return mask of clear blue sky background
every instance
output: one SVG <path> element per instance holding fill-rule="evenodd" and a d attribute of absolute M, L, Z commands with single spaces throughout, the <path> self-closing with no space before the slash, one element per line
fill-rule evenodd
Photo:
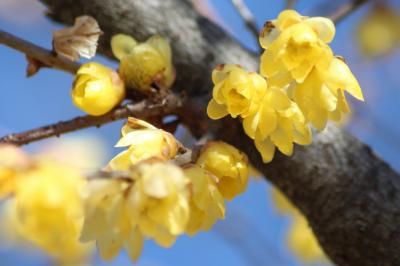
<path fill-rule="evenodd" d="M 252 181 L 247 192 L 228 205 L 228 219 L 217 224 L 211 232 L 201 233 L 193 238 L 181 237 L 171 249 L 160 248 L 150 241 L 146 243 L 143 254 L 137 265 L 144 266 L 173 266 L 177 265 L 210 266 L 224 265 L 235 266 L 264 265 L 302 265 L 285 247 L 284 236 L 290 222 L 288 218 L 277 215 L 272 206 L 268 195 L 269 185 L 264 181 Z M 332 45 L 335 53 L 344 56 L 360 82 L 366 97 L 366 103 L 353 103 L 354 115 L 348 127 L 351 132 L 370 145 L 382 157 L 400 171 L 400 137 L 399 108 L 400 98 L 399 51 L 371 62 L 360 55 L 354 36 L 355 27 L 360 18 L 368 9 L 367 5 L 342 22 L 337 26 L 337 35 Z M 2 94 L 0 101 L 0 135 L 24 130 L 83 114 L 71 104 L 69 93 L 73 76 L 57 71 L 45 69 L 30 79 L 25 78 L 26 63 L 23 55 L 0 45 L 0 87 Z M 0 4 L 0 28 L 50 49 L 51 43 L 51 31 L 60 27 L 39 15 L 37 19 L 29 21 L 23 17 L 35 15 L 30 13 L 12 14 Z M 228 0 L 210 0 L 223 23 L 230 28 L 232 34 L 246 46 L 255 49 L 257 44 L 245 28 L 240 18 Z M 275 18 L 283 7 L 283 1 L 273 0 L 246 0 L 261 26 L 266 20 Z M 45 265 L 47 260 L 36 254 L 28 254 L 18 250 L 0 251 L 0 265 Z M 106 143 L 108 160 L 118 151 L 112 147 L 119 136 L 119 129 L 123 122 L 117 122 L 98 129 L 90 129 L 70 135 L 87 134 L 96 135 Z M 344 2 L 334 1 L 300 0 L 297 7 L 302 13 L 316 15 L 315 6 L 319 3 Z M 97 259 L 94 265 L 131 265 L 127 257 L 123 252 L 119 257 L 110 263 L 104 263 Z M 40 143 L 27 146 L 26 150 L 35 151 Z M 102 62 L 116 67 L 116 64 L 105 59 L 97 58 Z M 399 2 L 392 1 L 399 9 Z M 32 12 L 41 12 L 34 8 Z M 32 0 L 20 1 L 27 3 Z M 14 0 L 0 0 L 9 2 Z"/>

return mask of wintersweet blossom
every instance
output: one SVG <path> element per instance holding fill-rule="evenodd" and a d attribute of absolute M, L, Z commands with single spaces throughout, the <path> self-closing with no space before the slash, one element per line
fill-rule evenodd
<path fill-rule="evenodd" d="M 105 260 L 109 260 L 118 255 L 121 248 L 124 247 L 133 261 L 137 260 L 141 253 L 143 246 L 143 237 L 135 225 L 130 219 L 127 203 L 127 195 L 132 185 L 132 180 L 118 179 L 95 179 L 89 181 L 84 191 L 85 213 L 84 225 L 82 230 L 81 241 L 85 242 L 96 241 L 100 256 Z"/>
<path fill-rule="evenodd" d="M 290 250 L 303 261 L 307 263 L 326 261 L 327 259 L 319 245 L 318 241 L 315 236 L 306 219 L 300 212 L 288 199 L 285 195 L 276 188 L 273 188 L 271 192 L 272 199 L 274 203 L 276 208 L 281 214 L 285 214 L 289 215 L 293 218 L 292 223 L 287 234 L 287 244 Z"/>
<path fill-rule="evenodd" d="M 128 121 L 121 131 L 122 136 L 116 145 L 116 147 L 128 147 L 128 149 L 115 156 L 109 163 L 109 169 L 114 170 L 125 170 L 139 161 L 153 157 L 157 157 L 164 160 L 174 159 L 178 151 L 179 145 L 177 141 L 172 134 L 161 129 L 159 129 L 144 121 L 133 118 L 128 118 Z"/>
<path fill-rule="evenodd" d="M 287 237 L 287 244 L 290 250 L 298 257 L 303 261 L 307 263 L 316 262 L 326 261 L 327 259 L 318 242 L 312 230 L 309 226 L 307 220 L 302 216 L 294 216 L 293 223 L 290 228 Z"/>
<path fill-rule="evenodd" d="M 362 92 L 357 80 L 353 75 L 350 69 L 342 59 L 338 58 L 333 58 L 329 67 L 325 70 L 314 69 L 303 83 L 299 84 L 293 83 L 291 88 L 294 101 L 297 103 L 307 120 L 311 122 L 318 130 L 324 129 L 328 119 L 339 121 L 342 119 L 343 115 L 349 113 L 350 111 L 344 92 L 347 92 L 359 100 L 363 101 L 364 100 Z"/>
<path fill-rule="evenodd" d="M 0 199 L 8 196 L 15 191 L 19 171 L 26 170 L 31 165 L 31 161 L 28 157 L 22 150 L 15 146 L 7 144 L 0 144 Z"/>
<path fill-rule="evenodd" d="M 153 239 L 160 245 L 164 247 L 169 247 L 174 243 L 177 236 L 185 232 L 186 227 L 190 217 L 189 188 L 190 181 L 184 174 L 181 168 L 170 163 L 158 162 L 153 163 L 141 163 L 135 166 L 133 173 L 134 184 L 129 193 L 127 200 L 127 204 L 131 221 L 136 224 L 144 236 Z"/>
<path fill-rule="evenodd" d="M 84 180 L 76 170 L 54 162 L 48 161 L 38 161 L 33 168 L 22 173 L 23 177 L 19 178 L 17 183 L 13 200 L 15 203 L 15 214 L 14 225 L 17 232 L 22 238 L 47 252 L 56 260 L 63 263 L 72 263 L 86 261 L 92 250 L 91 244 L 84 244 L 80 243 L 79 238 L 83 222 L 83 206 L 79 192 L 84 184 Z"/>
<path fill-rule="evenodd" d="M 262 75 L 268 78 L 268 81 L 271 85 L 284 86 L 290 83 L 293 79 L 299 83 L 303 82 L 314 67 L 323 69 L 327 67 L 332 59 L 333 54 L 330 48 L 327 44 L 332 40 L 335 34 L 335 28 L 333 22 L 327 18 L 317 17 L 310 18 L 301 16 L 295 10 L 286 10 L 281 12 L 277 19 L 272 21 L 267 22 L 260 35 L 260 44 L 265 50 L 261 58 L 260 71 Z"/>
<path fill-rule="evenodd" d="M 220 219 L 224 219 L 225 215 L 225 206 L 224 199 L 217 187 L 216 181 L 217 183 L 216 177 L 214 177 L 206 170 L 196 165 L 190 165 L 183 169 L 184 173 L 189 179 L 191 181 L 191 185 L 190 214 L 190 218 L 185 231 L 190 235 L 194 235 L 200 231 L 207 231 Z"/>
<path fill-rule="evenodd" d="M 285 91 L 278 88 L 268 88 L 267 92 L 262 100 L 262 103 L 257 112 L 243 119 L 243 126 L 245 131 L 248 136 L 254 139 L 257 150 L 261 153 L 264 162 L 270 162 L 273 158 L 276 146 L 283 154 L 290 156 L 293 152 L 294 142 L 303 145 L 307 145 L 311 143 L 312 139 L 311 131 L 302 113 L 295 102 L 290 100 Z"/>
<path fill-rule="evenodd" d="M 221 65 L 214 69 L 212 74 L 212 78 L 214 85 L 213 94 L 213 98 L 209 103 L 207 110 L 209 117 L 213 119 L 219 119 L 229 114 L 234 118 L 238 116 L 245 117 L 256 111 L 260 103 L 259 99 L 262 97 L 266 90 L 267 84 L 264 78 L 254 72 L 249 72 L 237 65 L 228 64 L 226 65 Z"/>
<path fill-rule="evenodd" d="M 231 200 L 236 196 L 244 192 L 247 187 L 249 175 L 249 164 L 247 156 L 234 147 L 224 142 L 214 141 L 216 142 L 208 142 L 201 151 L 196 164 L 204 168 L 218 178 L 217 187 L 224 198 Z"/>
<path fill-rule="evenodd" d="M 150 90 L 153 83 L 155 83 L 163 88 L 170 88 L 175 79 L 175 71 L 172 62 L 170 45 L 167 40 L 160 36 L 154 35 L 144 42 L 140 43 L 130 36 L 122 34 L 116 34 L 111 41 L 111 48 L 116 58 L 120 60 L 119 73 L 127 86 L 145 92 Z"/>
<path fill-rule="evenodd" d="M 90 62 L 81 66 L 77 72 L 71 94 L 73 102 L 77 107 L 89 114 L 97 116 L 107 113 L 116 106 L 124 99 L 125 91 L 124 83 L 116 72 L 107 67 L 95 62 Z"/>
<path fill-rule="evenodd" d="M 363 16 L 357 28 L 357 37 L 358 43 L 363 54 L 369 57 L 377 57 L 389 53 L 400 46 L 400 16 L 398 12 L 387 6 L 379 4 L 375 8 L 374 6 L 367 15 Z"/>

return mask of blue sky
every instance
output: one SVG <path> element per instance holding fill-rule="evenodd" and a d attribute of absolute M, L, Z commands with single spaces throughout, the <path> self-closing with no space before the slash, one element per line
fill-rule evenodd
<path fill-rule="evenodd" d="M 214 266 L 221 265 L 239 266 L 258 265 L 302 265 L 285 247 L 284 236 L 290 221 L 285 217 L 277 215 L 272 206 L 268 196 L 269 185 L 264 181 L 252 181 L 247 192 L 228 204 L 227 219 L 217 224 L 212 231 L 200 234 L 193 238 L 181 237 L 171 249 L 163 249 L 148 240 L 138 266 L 204 265 Z M 354 36 L 355 27 L 361 16 L 368 12 L 368 7 L 364 7 L 345 20 L 337 27 L 337 34 L 332 46 L 336 54 L 344 56 L 360 82 L 366 97 L 366 103 L 353 103 L 355 115 L 347 127 L 350 131 L 370 145 L 383 158 L 400 171 L 400 123 L 396 123 L 400 114 L 400 78 L 398 74 L 399 51 L 374 61 L 367 60 L 359 52 Z M 46 68 L 30 79 L 25 78 L 26 62 L 23 55 L 6 47 L 0 46 L 0 87 L 3 92 L 0 102 L 0 135 L 16 132 L 74 117 L 83 114 L 71 104 L 69 95 L 72 79 L 71 75 Z M 15 16 L 0 5 L 0 28 L 49 49 L 51 45 L 51 31 L 60 27 L 52 23 L 41 15 L 41 9 L 33 5 L 30 20 L 23 15 Z M 255 49 L 257 44 L 253 37 L 249 34 L 229 0 L 210 0 L 218 16 L 238 40 L 251 49 Z M 97 138 L 103 140 L 107 155 L 105 159 L 110 158 L 118 151 L 112 147 L 119 136 L 119 130 L 123 122 L 121 121 L 106 126 L 86 130 L 63 137 L 68 138 L 83 135 Z M 248 5 L 255 15 L 260 26 L 267 20 L 276 17 L 283 7 L 283 1 L 271 0 L 247 0 Z M 45 265 L 47 260 L 36 254 L 28 254 L 18 250 L 0 251 L 1 265 Z M 300 0 L 297 9 L 306 14 L 316 14 L 313 6 L 324 1 L 311 0 L 304 1 Z M 127 255 L 123 254 L 109 264 L 96 260 L 95 265 L 130 265 Z M 28 145 L 26 150 L 35 151 L 43 143 Z M 112 66 L 117 64 L 100 57 L 95 59 Z M 20 1 L 25 4 L 32 1 Z M 14 0 L 3 0 L 10 2 Z"/>

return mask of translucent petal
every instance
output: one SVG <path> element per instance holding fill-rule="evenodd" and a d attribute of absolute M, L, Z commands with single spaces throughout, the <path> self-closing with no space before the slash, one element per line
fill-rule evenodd
<path fill-rule="evenodd" d="M 132 145 L 139 145 L 145 142 L 154 141 L 158 141 L 163 138 L 162 137 L 163 133 L 161 130 L 153 129 L 137 129 L 139 130 L 135 130 L 128 133 L 119 140 L 115 146 L 116 147 L 124 147 Z"/>
<path fill-rule="evenodd" d="M 166 179 L 159 177 L 161 176 L 152 175 L 143 180 L 144 190 L 145 193 L 150 196 L 159 199 L 165 198 L 170 192 Z"/>
<path fill-rule="evenodd" d="M 269 86 L 274 87 L 284 87 L 292 82 L 293 79 L 289 71 L 284 71 L 286 72 L 279 72 L 272 76 L 268 78 L 268 82 Z"/>
<path fill-rule="evenodd" d="M 269 29 L 264 27 L 264 28 L 260 35 L 259 40 L 261 47 L 265 49 L 269 49 L 267 48 L 276 40 L 280 33 L 280 31 L 279 30 L 275 28 Z"/>
<path fill-rule="evenodd" d="M 332 41 L 335 35 L 335 26 L 333 22 L 330 19 L 322 17 L 313 17 L 305 20 L 305 24 L 306 22 L 318 35 L 320 39 L 326 43 L 328 43 Z"/>
<path fill-rule="evenodd" d="M 302 21 L 302 16 L 294 10 L 283 10 L 279 15 L 275 23 L 276 25 L 281 31 L 284 30 L 289 27 Z"/>
<path fill-rule="evenodd" d="M 122 34 L 117 34 L 112 37 L 111 42 L 111 48 L 113 53 L 116 58 L 120 60 L 130 54 L 135 46 L 137 45 L 137 43 L 135 39 L 128 35 Z"/>
<path fill-rule="evenodd" d="M 273 143 L 271 142 L 269 138 L 267 138 L 263 140 L 260 138 L 255 137 L 255 145 L 257 149 L 260 153 L 262 157 L 262 159 L 264 163 L 268 163 L 271 162 L 274 156 L 275 151 L 275 147 Z"/>
<path fill-rule="evenodd" d="M 293 152 L 293 139 L 292 126 L 290 122 L 290 119 L 284 118 L 280 118 L 278 124 L 277 128 L 271 135 L 271 140 L 277 147 L 282 153 L 288 156 L 291 156 Z"/>
<path fill-rule="evenodd" d="M 207 113 L 210 118 L 215 120 L 218 119 L 222 118 L 225 116 L 229 114 L 225 105 L 218 104 L 213 98 L 209 103 L 207 107 Z"/>
<path fill-rule="evenodd" d="M 314 65 L 307 61 L 305 61 L 300 65 L 292 70 L 291 73 L 296 82 L 301 83 L 305 80 L 312 70 L 314 66 Z"/>
<path fill-rule="evenodd" d="M 261 112 L 258 112 L 253 115 L 248 116 L 243 119 L 243 127 L 245 132 L 250 138 L 254 139 L 255 137 L 255 135 L 259 125 L 260 113 Z"/>
<path fill-rule="evenodd" d="M 268 51 L 264 51 L 261 57 L 260 70 L 261 75 L 268 78 L 269 77 L 274 75 L 278 70 L 277 63 L 276 65 L 275 58 L 272 53 Z"/>
<path fill-rule="evenodd" d="M 337 105 L 337 96 L 331 91 L 329 87 L 328 87 L 324 84 L 318 88 L 315 88 L 315 98 L 318 102 L 321 107 L 328 111 L 332 111 L 336 109 Z"/>
<path fill-rule="evenodd" d="M 339 88 L 348 92 L 353 96 L 358 99 L 362 101 L 364 100 L 363 96 L 362 91 L 356 79 L 353 75 L 347 64 L 340 59 L 334 58 L 331 63 L 329 70 L 329 72 L 325 74 L 325 77 L 329 86 L 332 88 L 337 89 Z"/>
<path fill-rule="evenodd" d="M 131 152 L 129 150 L 125 150 L 117 155 L 109 162 L 108 166 L 113 170 L 124 170 L 128 169 L 131 165 L 132 163 L 130 157 Z"/>
<path fill-rule="evenodd" d="M 312 108 L 310 107 L 308 115 L 308 118 L 316 129 L 320 131 L 321 131 L 326 127 L 327 121 L 328 116 L 327 111 L 323 110 L 324 109 Z"/>
<path fill-rule="evenodd" d="M 267 103 L 266 105 L 278 111 L 284 110 L 290 108 L 291 106 L 291 102 L 287 95 L 283 90 L 279 89 L 271 88 L 269 92 L 267 93 L 266 98 Z"/>
<path fill-rule="evenodd" d="M 262 139 L 266 138 L 276 129 L 278 120 L 276 112 L 271 108 L 267 107 L 265 107 L 260 110 L 261 114 L 260 115 L 259 132 Z"/>
<path fill-rule="evenodd" d="M 132 229 L 127 238 L 124 244 L 125 249 L 126 249 L 131 260 L 136 261 L 140 256 L 143 249 L 144 240 L 142 235 L 138 229 Z"/>
<path fill-rule="evenodd" d="M 121 248 L 123 243 L 122 237 L 110 231 L 109 232 L 100 236 L 97 240 L 97 245 L 99 252 L 101 258 L 105 260 L 110 260 L 119 254 Z"/>
<path fill-rule="evenodd" d="M 160 36 L 156 35 L 152 36 L 146 41 L 146 42 L 156 49 L 163 57 L 166 62 L 170 63 L 171 61 L 171 49 L 170 45 L 166 39 Z"/>

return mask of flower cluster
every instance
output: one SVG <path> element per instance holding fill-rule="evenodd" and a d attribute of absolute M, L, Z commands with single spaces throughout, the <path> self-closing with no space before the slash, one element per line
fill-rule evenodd
<path fill-rule="evenodd" d="M 7 234 L 7 238 L 16 238 L 20 242 L 27 243 L 39 248 L 47 253 L 58 263 L 68 265 L 86 262 L 92 253 L 92 245 L 80 243 L 79 238 L 83 223 L 83 207 L 79 191 L 84 186 L 85 181 L 76 169 L 53 161 L 27 157 L 21 150 L 11 146 L 1 146 L 0 151 L 0 158 L 9 158 L 1 161 L 7 165 L 0 166 L 0 171 L 2 177 L 0 187 L 3 196 L 12 193 L 13 197 L 7 198 L 6 211 L 2 213 L 1 228 L 7 227 L 7 231 L 2 234 Z M 12 181 L 4 181 L 5 172 L 12 175 Z"/>
<path fill-rule="evenodd" d="M 261 57 L 260 68 L 260 74 L 249 72 L 236 65 L 220 65 L 213 71 L 212 78 L 214 84 L 213 97 L 208 106 L 207 111 L 210 118 L 218 119 L 230 114 L 233 118 L 240 116 L 244 129 L 247 135 L 254 140 L 256 147 L 261 154 L 264 162 L 270 162 L 273 158 L 276 146 L 283 154 L 290 156 L 293 151 L 293 144 L 307 145 L 311 143 L 312 139 L 310 124 L 319 130 L 324 130 L 328 120 L 339 121 L 350 111 L 345 95 L 345 90 L 359 100 L 364 100 L 359 84 L 344 61 L 339 57 L 335 57 L 328 44 L 333 39 L 335 32 L 334 24 L 328 18 L 316 17 L 310 18 L 302 16 L 292 10 L 286 10 L 281 13 L 276 20 L 267 22 L 260 35 L 260 43 L 264 51 Z"/>
<path fill-rule="evenodd" d="M 170 44 L 163 38 L 156 35 L 151 37 L 146 41 L 142 43 L 137 43 L 132 37 L 122 34 L 118 34 L 112 37 L 111 44 L 112 50 L 116 58 L 120 60 L 119 73 L 99 63 L 91 62 L 82 65 L 77 72 L 72 88 L 71 96 L 74 104 L 80 109 L 91 115 L 97 116 L 102 115 L 110 111 L 122 101 L 125 97 L 125 87 L 138 90 L 146 93 L 150 91 L 154 83 L 161 89 L 169 89 L 175 80 L 175 72 L 172 62 Z"/>
<path fill-rule="evenodd" d="M 313 232 L 310 228 L 306 219 L 292 204 L 278 189 L 274 188 L 271 192 L 272 198 L 276 208 L 280 213 L 286 215 L 290 215 L 293 219 L 293 221 L 287 235 L 287 244 L 290 250 L 303 261 L 307 263 L 319 262 L 323 262 L 327 260 L 327 258 L 320 247 L 318 242 Z"/>
<path fill-rule="evenodd" d="M 233 147 L 223 142 L 209 142 L 201 150 L 198 158 L 194 160 L 185 160 L 188 152 L 183 153 L 184 147 L 169 133 L 153 126 L 144 121 L 129 117 L 127 124 L 121 130 L 122 136 L 116 146 L 128 148 L 110 161 L 105 170 L 118 174 L 118 177 L 110 179 L 94 179 L 89 181 L 85 191 L 85 216 L 81 241 L 96 241 L 102 258 L 110 259 L 117 255 L 123 246 L 134 261 L 138 258 L 142 249 L 144 239 L 149 238 L 165 248 L 171 246 L 179 235 L 184 234 L 193 235 L 200 231 L 209 230 L 216 221 L 225 217 L 225 199 L 230 200 L 245 190 L 248 180 L 248 162 L 246 156 Z"/>

